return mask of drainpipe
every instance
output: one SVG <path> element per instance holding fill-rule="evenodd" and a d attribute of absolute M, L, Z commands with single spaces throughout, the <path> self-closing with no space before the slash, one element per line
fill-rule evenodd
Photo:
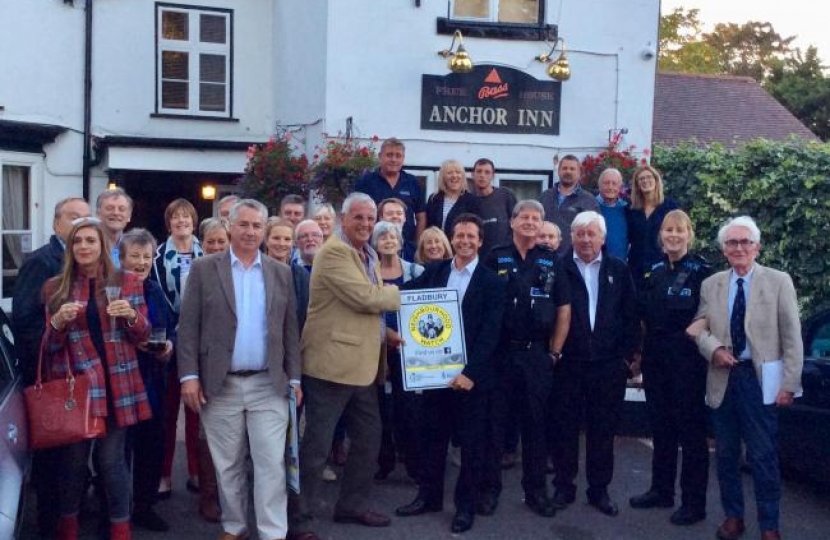
<path fill-rule="evenodd" d="M 91 188 L 90 181 L 91 157 L 91 104 L 92 82 L 92 18 L 93 0 L 86 0 L 85 11 L 85 29 L 84 74 L 84 108 L 83 131 L 83 141 L 84 147 L 83 152 L 82 177 L 83 198 L 89 200 Z"/>

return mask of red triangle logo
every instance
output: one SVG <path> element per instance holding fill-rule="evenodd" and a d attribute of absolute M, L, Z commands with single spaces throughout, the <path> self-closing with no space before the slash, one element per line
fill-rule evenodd
<path fill-rule="evenodd" d="M 502 81 L 500 77 L 495 68 L 493 68 L 485 79 L 486 84 L 487 83 L 494 84 L 500 84 L 503 82 Z"/>

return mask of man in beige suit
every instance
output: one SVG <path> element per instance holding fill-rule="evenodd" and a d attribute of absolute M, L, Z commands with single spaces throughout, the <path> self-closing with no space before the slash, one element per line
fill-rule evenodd
<path fill-rule="evenodd" d="M 742 215 L 727 222 L 719 231 L 718 240 L 731 268 L 711 276 L 703 282 L 697 322 L 690 327 L 701 353 L 709 362 L 707 382 L 707 401 L 713 412 L 718 477 L 722 504 L 726 518 L 716 533 L 720 540 L 735 540 L 744 532 L 744 504 L 739 466 L 741 442 L 745 443 L 753 478 L 759 526 L 762 540 L 779 540 L 779 504 L 781 492 L 776 443 L 777 419 L 775 407 L 792 405 L 794 394 L 800 390 L 803 350 L 796 295 L 790 275 L 757 264 L 755 260 L 760 249 L 760 230 L 751 218 Z"/>
<path fill-rule="evenodd" d="M 377 214 L 375 203 L 367 194 L 353 193 L 344 201 L 342 213 L 342 231 L 331 236 L 315 257 L 310 283 L 310 303 L 302 338 L 303 384 L 306 391 L 306 428 L 300 449 L 301 493 L 297 500 L 296 512 L 292 511 L 290 539 L 307 540 L 316 538 L 311 531 L 311 506 L 315 504 L 322 473 L 331 445 L 334 428 L 341 414 L 345 416 L 351 443 L 338 500 L 334 509 L 334 521 L 378 527 L 389 525 L 389 518 L 368 509 L 374 467 L 380 446 L 381 427 L 375 383 L 384 378 L 385 354 L 383 312 L 398 310 L 400 299 L 397 287 L 383 285 L 377 255 L 369 244 Z"/>
<path fill-rule="evenodd" d="M 192 410 L 199 412 L 217 474 L 224 532 L 220 540 L 242 540 L 250 535 L 247 527 L 248 479 L 247 456 L 251 456 L 254 472 L 254 501 L 258 533 L 261 540 L 284 538 L 287 532 L 287 501 L 284 453 L 288 413 L 288 386 L 291 382 L 301 400 L 299 342 L 292 274 L 290 268 L 262 255 L 260 250 L 268 211 L 260 202 L 247 199 L 237 203 L 230 212 L 230 249 L 224 253 L 207 256 L 194 261 L 184 295 L 179 326 L 178 365 L 182 399 Z"/>

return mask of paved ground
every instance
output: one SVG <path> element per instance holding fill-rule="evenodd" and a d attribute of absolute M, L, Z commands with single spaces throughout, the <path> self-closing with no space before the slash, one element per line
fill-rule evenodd
<path fill-rule="evenodd" d="M 478 517 L 473 529 L 462 536 L 466 539 L 627 540 L 667 539 L 688 540 L 711 539 L 721 519 L 713 466 L 710 474 L 708 516 L 706 521 L 690 527 L 680 528 L 667 523 L 671 510 L 631 510 L 627 504 L 628 497 L 641 492 L 648 487 L 651 451 L 647 441 L 621 437 L 617 442 L 615 479 L 611 486 L 611 497 L 620 504 L 621 514 L 614 518 L 603 516 L 585 502 L 583 480 L 577 502 L 551 519 L 544 519 L 533 514 L 522 504 L 519 467 L 504 473 L 505 488 L 498 511 L 494 517 Z M 453 515 L 449 504 L 444 512 L 409 518 L 394 518 L 390 528 L 373 530 L 353 525 L 336 525 L 330 521 L 330 506 L 323 507 L 316 531 L 324 540 L 350 540 L 450 538 L 449 526 Z M 782 533 L 784 538 L 802 540 L 826 540 L 830 535 L 830 496 L 804 484 L 787 481 L 784 486 L 782 509 Z M 156 505 L 159 513 L 171 522 L 172 530 L 164 535 L 135 529 L 134 538 L 138 540 L 217 539 L 221 532 L 219 526 L 202 522 L 196 511 L 196 496 L 184 490 L 183 446 L 176 459 L 176 482 L 172 499 Z M 397 506 L 410 502 L 416 491 L 400 468 L 389 479 L 376 485 L 376 510 L 392 514 Z M 753 539 L 759 536 L 754 520 L 754 504 L 749 504 L 747 533 L 744 538 Z M 84 539 L 95 540 L 93 515 L 84 519 Z M 333 504 L 339 483 L 328 484 L 325 500 L 327 505 Z M 23 530 L 23 539 L 35 538 L 30 525 Z M 751 481 L 745 476 L 745 489 L 751 495 Z M 451 501 L 451 484 L 448 480 L 446 501 Z M 458 470 L 453 467 L 447 467 L 453 477 Z"/>

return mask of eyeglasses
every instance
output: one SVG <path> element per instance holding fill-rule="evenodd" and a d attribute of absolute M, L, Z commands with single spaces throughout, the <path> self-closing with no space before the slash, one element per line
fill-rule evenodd
<path fill-rule="evenodd" d="M 743 239 L 729 239 L 724 242 L 725 246 L 731 249 L 734 249 L 740 246 L 742 248 L 747 249 L 751 246 L 755 244 L 756 242 L 750 239 L 745 238 Z"/>
<path fill-rule="evenodd" d="M 300 240 L 314 239 L 318 239 L 323 237 L 323 233 L 314 232 L 310 232 L 312 233 L 304 233 L 297 236 L 297 239 Z"/>

